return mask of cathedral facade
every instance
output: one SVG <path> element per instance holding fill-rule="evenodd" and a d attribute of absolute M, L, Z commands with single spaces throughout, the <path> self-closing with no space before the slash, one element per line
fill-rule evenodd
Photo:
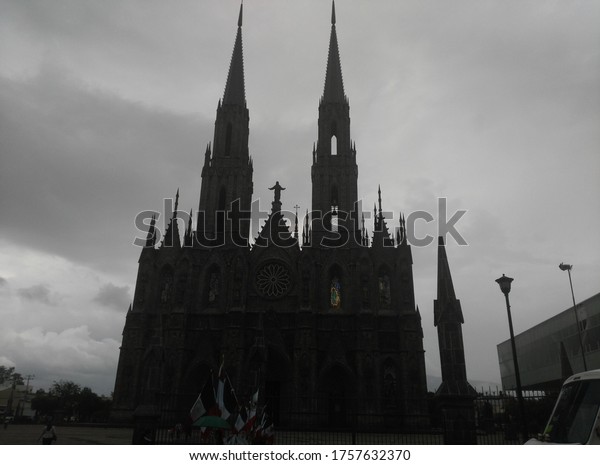
<path fill-rule="evenodd" d="M 205 383 L 219 370 L 222 360 L 241 403 L 258 390 L 260 402 L 268 407 L 276 425 L 346 425 L 352 417 L 380 427 L 393 416 L 395 424 L 426 424 L 426 379 L 421 318 L 415 303 L 411 252 L 402 221 L 390 231 L 382 213 L 381 191 L 370 238 L 366 231 L 359 203 L 357 152 L 350 135 L 350 108 L 343 84 L 335 17 L 333 10 L 325 83 L 318 110 L 318 138 L 311 153 L 312 211 L 290 227 L 281 213 L 286 188 L 273 180 L 271 212 L 257 237 L 250 237 L 250 212 L 253 190 L 253 161 L 248 154 L 249 111 L 246 105 L 242 47 L 242 10 L 223 98 L 218 103 L 213 140 L 205 152 L 196 229 L 190 221 L 181 235 L 176 207 L 161 242 L 157 244 L 154 218 L 141 254 L 133 302 L 127 314 L 114 391 L 113 418 L 127 421 L 140 406 L 157 404 L 157 399 L 172 398 L 174 408 L 188 411 Z"/>

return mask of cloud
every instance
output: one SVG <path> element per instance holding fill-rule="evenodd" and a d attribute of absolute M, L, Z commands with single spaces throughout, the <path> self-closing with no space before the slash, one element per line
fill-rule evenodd
<path fill-rule="evenodd" d="M 60 331 L 46 331 L 40 327 L 34 327 L 21 331 L 2 331 L 2 336 L 0 344 L 0 351 L 8 355 L 7 360 L 12 360 L 18 371 L 26 371 L 36 376 L 36 386 L 49 387 L 54 380 L 64 379 L 73 381 L 84 386 L 92 386 L 95 391 L 107 395 L 113 388 L 117 362 L 119 342 L 112 338 L 94 339 L 87 325 L 74 327 L 66 328 Z"/>
<path fill-rule="evenodd" d="M 13 361 L 6 357 L 2 355 L 0 355 L 0 364 L 1 366 L 10 367 L 15 367 L 16 364 Z"/>
<path fill-rule="evenodd" d="M 50 289 L 47 285 L 42 284 L 38 284 L 25 288 L 21 288 L 17 289 L 17 294 L 22 298 L 27 300 L 40 302 L 47 305 L 52 306 L 56 306 L 60 300 L 60 296 L 56 293 L 52 293 Z"/>
<path fill-rule="evenodd" d="M 200 158 L 198 128 L 213 125 L 189 115 L 178 115 L 121 99 L 116 95 L 88 89 L 59 68 L 50 65 L 43 68 L 37 76 L 23 80 L 0 79 L 0 137 L 2 148 L 2 180 L 0 184 L 0 209 L 4 217 L 12 220 L 0 222 L 0 234 L 13 243 L 26 245 L 67 258 L 77 263 L 90 264 L 105 270 L 121 270 L 131 264 L 139 252 L 131 245 L 138 232 L 133 223 L 138 211 L 161 207 L 163 197 L 173 195 L 177 187 L 181 187 L 182 199 L 180 206 L 189 208 L 199 192 L 198 171 L 189 168 L 198 166 Z M 106 247 L 110 245 L 116 253 L 107 255 Z M 175 180 L 172 173 L 185 173 Z"/>
<path fill-rule="evenodd" d="M 0 276 L 0 288 L 3 288 L 8 287 L 8 281 L 7 279 Z"/>
<path fill-rule="evenodd" d="M 126 308 L 130 301 L 129 286 L 119 287 L 109 283 L 102 286 L 99 290 L 97 295 L 92 299 L 95 301 L 107 307 L 122 311 Z"/>

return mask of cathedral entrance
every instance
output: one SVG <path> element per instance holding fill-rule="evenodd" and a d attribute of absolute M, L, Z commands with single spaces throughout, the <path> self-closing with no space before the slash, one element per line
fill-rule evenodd
<path fill-rule="evenodd" d="M 265 408 L 267 413 L 271 418 L 276 425 L 280 425 L 281 391 L 281 383 L 277 380 L 267 380 L 265 386 Z"/>
<path fill-rule="evenodd" d="M 281 425 L 286 423 L 285 412 L 282 412 L 283 398 L 286 393 L 286 383 L 289 378 L 289 368 L 288 363 L 283 355 L 277 348 L 269 347 L 267 357 L 265 383 L 265 408 L 267 413 L 276 425 Z"/>
<path fill-rule="evenodd" d="M 328 422 L 329 426 L 337 427 L 337 428 L 345 426 L 347 423 L 346 418 L 347 414 L 346 409 L 346 399 L 344 390 L 340 390 L 336 392 L 331 392 L 329 396 L 329 403 Z"/>
<path fill-rule="evenodd" d="M 350 425 L 354 392 L 352 380 L 353 376 L 348 367 L 346 367 L 340 364 L 336 364 L 329 369 L 322 378 L 320 391 L 322 397 L 323 407 L 322 412 L 327 414 L 324 426 L 336 428 L 344 428 Z"/>

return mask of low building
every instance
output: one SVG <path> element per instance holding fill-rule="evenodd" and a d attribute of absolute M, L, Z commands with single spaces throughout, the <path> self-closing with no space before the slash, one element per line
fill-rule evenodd
<path fill-rule="evenodd" d="M 14 385 L 11 383 L 0 385 L 0 418 L 10 417 L 15 418 L 33 418 L 35 413 L 31 408 L 31 388 L 24 385 Z"/>
<path fill-rule="evenodd" d="M 515 336 L 515 341 L 521 378 L 523 389 L 536 390 L 557 390 L 565 379 L 571 374 L 584 371 L 584 366 L 574 309 L 570 307 L 557 315 Z M 577 304 L 578 316 L 587 369 L 600 369 L 600 293 L 599 293 Z M 516 387 L 514 365 L 510 340 L 506 340 L 497 346 L 502 385 L 504 390 L 512 390 Z"/>

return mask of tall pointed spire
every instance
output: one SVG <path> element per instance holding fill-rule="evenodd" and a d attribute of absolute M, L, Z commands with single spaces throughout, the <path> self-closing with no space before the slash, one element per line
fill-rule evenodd
<path fill-rule="evenodd" d="M 331 21 L 332 25 L 335 25 L 336 21 L 335 14 L 335 2 L 336 1 L 332 0 L 332 16 Z"/>
<path fill-rule="evenodd" d="M 438 268 L 437 291 L 437 301 L 452 301 L 456 300 L 456 297 L 451 275 L 443 237 L 441 235 L 438 239 Z M 462 312 L 459 317 L 462 321 Z"/>
<path fill-rule="evenodd" d="M 476 392 L 467 380 L 464 346 L 461 327 L 464 322 L 460 301 L 456 297 L 454 290 L 444 243 L 444 239 L 441 235 L 438 240 L 438 279 L 437 298 L 434 302 L 434 324 L 437 328 L 441 370 L 442 374 L 442 383 L 436 392 L 436 396 L 459 396 L 465 398 L 465 402 L 476 397 Z M 472 412 L 472 403 L 468 403 L 464 406 Z"/>
<path fill-rule="evenodd" d="M 346 97 L 344 91 L 342 74 L 338 43 L 336 31 L 335 3 L 332 1 L 332 16 L 331 21 L 332 25 L 331 29 L 327 67 L 323 97 L 322 101 L 325 102 L 346 103 Z"/>
<path fill-rule="evenodd" d="M 340 246 L 354 247 L 360 245 L 360 227 L 357 207 L 358 203 L 358 167 L 350 133 L 350 108 L 344 90 L 336 29 L 335 3 L 332 3 L 331 28 L 324 88 L 322 96 L 319 102 L 318 137 L 316 145 L 316 154 L 313 150 L 312 185 L 312 210 L 321 212 L 321 218 L 314 218 L 312 240 L 315 244 L 320 243 L 324 237 L 337 242 Z M 337 225 L 328 219 L 337 213 Z"/>
<path fill-rule="evenodd" d="M 243 58 L 242 33 L 242 22 L 243 2 L 240 6 L 238 22 L 238 28 L 233 51 L 225 90 L 223 100 L 223 105 L 239 105 L 246 107 L 244 75 Z"/>
<path fill-rule="evenodd" d="M 243 3 L 239 10 L 237 33 L 227 77 L 223 99 L 219 101 L 215 123 L 213 144 L 208 146 L 202 171 L 202 181 L 196 230 L 199 245 L 208 245 L 212 246 L 225 240 L 239 244 L 238 237 L 243 242 L 250 238 L 250 220 L 240 216 L 242 212 L 251 211 L 253 165 L 249 153 L 249 112 L 246 102 L 242 37 Z"/>

